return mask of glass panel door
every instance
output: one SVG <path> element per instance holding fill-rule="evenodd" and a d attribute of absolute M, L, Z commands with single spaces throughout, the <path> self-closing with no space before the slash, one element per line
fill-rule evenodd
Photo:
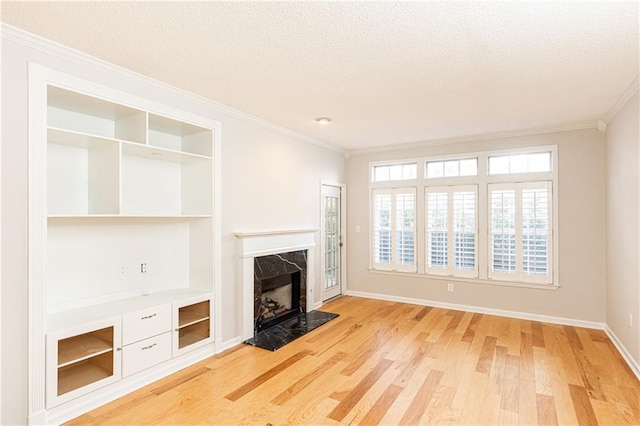
<path fill-rule="evenodd" d="M 322 190 L 322 229 L 323 271 L 323 278 L 322 299 L 324 301 L 337 296 L 341 294 L 341 253 L 342 247 L 341 224 L 341 192 L 339 187 L 323 185 Z"/>

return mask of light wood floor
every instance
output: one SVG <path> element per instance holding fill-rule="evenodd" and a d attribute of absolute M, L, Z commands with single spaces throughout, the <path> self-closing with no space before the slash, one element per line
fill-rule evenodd
<path fill-rule="evenodd" d="M 73 420 L 70 424 L 205 424 L 209 425 L 354 424 L 487 424 L 640 425 L 640 384 L 603 331 L 405 304 L 349 297 L 342 297 L 324 306 L 323 310 L 339 313 L 340 317 L 275 352 L 240 345 Z"/>

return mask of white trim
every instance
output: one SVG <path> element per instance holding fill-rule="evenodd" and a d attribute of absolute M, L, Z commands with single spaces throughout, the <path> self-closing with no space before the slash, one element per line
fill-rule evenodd
<path fill-rule="evenodd" d="M 430 274 L 380 270 L 376 269 L 368 269 L 369 273 L 392 275 L 419 279 L 423 279 L 447 281 L 460 282 L 473 284 L 496 285 L 494 286 L 514 287 L 535 289 L 544 290 L 558 290 L 561 286 L 553 284 L 531 284 L 515 282 L 494 280 L 483 279 L 467 277 L 460 277 Z"/>
<path fill-rule="evenodd" d="M 630 368 L 640 381 L 640 364 L 630 353 L 610 327 L 606 323 L 604 330 Z"/>
<path fill-rule="evenodd" d="M 46 328 L 45 307 L 44 270 L 46 262 L 46 253 L 45 244 L 47 240 L 46 187 L 47 172 L 46 141 L 46 104 L 46 80 L 36 71 L 40 69 L 29 64 L 28 123 L 28 172 L 29 176 L 28 199 L 28 221 L 29 225 L 28 240 L 28 337 L 28 415 L 45 412 L 45 332 Z"/>
<path fill-rule="evenodd" d="M 638 74 L 620 96 L 614 104 L 611 109 L 602 120 L 606 125 L 610 122 L 626 104 L 631 97 L 639 90 L 640 86 L 640 74 Z"/>
<path fill-rule="evenodd" d="M 237 336 L 233 338 L 225 341 L 221 343 L 220 344 L 220 345 L 216 347 L 219 348 L 218 353 L 220 353 L 232 348 L 242 343 L 242 340 L 240 336 Z"/>
<path fill-rule="evenodd" d="M 506 317 L 519 319 L 530 320 L 562 325 L 566 325 L 603 330 L 605 329 L 605 324 L 601 322 L 588 321 L 569 318 L 548 316 L 544 315 L 505 310 L 468 305 L 454 304 L 423 299 L 395 296 L 377 293 L 373 293 L 356 291 L 348 291 L 346 295 L 357 297 L 404 303 L 441 308 Z"/>
<path fill-rule="evenodd" d="M 473 135 L 430 140 L 403 144 L 387 145 L 377 147 L 349 150 L 348 155 L 353 156 L 366 154 L 404 150 L 471 142 L 509 138 L 561 132 L 588 129 L 597 129 L 598 126 L 597 121 L 585 121 L 583 122 L 568 123 L 555 126 L 549 126 L 511 131 L 484 133 Z"/>
<path fill-rule="evenodd" d="M 62 59 L 98 68 L 104 72 L 136 84 L 145 83 L 156 89 L 168 91 L 177 96 L 184 98 L 202 108 L 212 109 L 216 112 L 228 115 L 277 132 L 285 136 L 294 138 L 300 141 L 344 154 L 347 153 L 344 149 L 316 139 L 275 124 L 263 119 L 201 96 L 169 85 L 160 81 L 108 62 L 55 42 L 4 23 L 0 23 L 2 38 L 19 43 L 27 47 L 39 50 Z"/>
<path fill-rule="evenodd" d="M 340 188 L 340 230 L 342 246 L 340 252 L 340 295 L 344 295 L 347 288 L 347 228 L 347 187 L 345 183 L 325 180 L 321 180 L 320 191 L 320 224 L 324 220 L 322 216 L 323 208 L 323 195 L 322 190 L 323 186 L 330 186 Z M 324 239 L 322 233 L 323 229 L 321 229 L 319 238 L 321 243 L 320 252 L 320 265 L 319 269 L 321 278 L 320 283 L 320 301 L 314 304 L 314 309 L 316 309 L 316 305 L 321 306 L 324 302 L 322 293 L 324 277 L 323 276 L 325 268 L 324 259 L 324 245 L 323 243 Z"/>

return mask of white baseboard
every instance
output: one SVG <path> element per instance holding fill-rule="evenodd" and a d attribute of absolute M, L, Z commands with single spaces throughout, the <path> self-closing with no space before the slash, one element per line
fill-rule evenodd
<path fill-rule="evenodd" d="M 468 305 L 454 304 L 415 298 L 388 295 L 384 294 L 354 291 L 347 291 L 347 295 L 351 296 L 398 302 L 449 309 L 514 318 L 544 322 L 555 324 L 566 325 L 603 330 L 605 329 L 605 324 L 600 322 L 587 321 L 575 319 L 512 311 L 490 308 Z"/>
<path fill-rule="evenodd" d="M 606 325 L 605 330 L 606 333 L 610 339 L 614 344 L 630 368 L 640 381 L 640 363 L 630 354 L 625 345 L 623 345 L 621 341 L 608 325 Z"/>
<path fill-rule="evenodd" d="M 222 352 L 229 349 L 234 347 L 242 343 L 242 340 L 240 336 L 238 336 L 221 343 L 219 352 Z"/>

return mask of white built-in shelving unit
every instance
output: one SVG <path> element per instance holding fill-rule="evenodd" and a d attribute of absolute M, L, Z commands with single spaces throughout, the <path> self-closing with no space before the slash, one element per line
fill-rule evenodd
<path fill-rule="evenodd" d="M 41 407 L 40 420 L 64 420 L 216 352 L 216 294 L 219 290 L 219 218 L 216 214 L 217 166 L 220 162 L 220 123 L 34 65 L 31 70 L 30 210 L 31 308 L 38 307 L 31 316 L 30 337 L 34 375 L 30 397 L 33 405 Z M 43 383 L 44 395 L 32 388 L 34 384 Z"/>

